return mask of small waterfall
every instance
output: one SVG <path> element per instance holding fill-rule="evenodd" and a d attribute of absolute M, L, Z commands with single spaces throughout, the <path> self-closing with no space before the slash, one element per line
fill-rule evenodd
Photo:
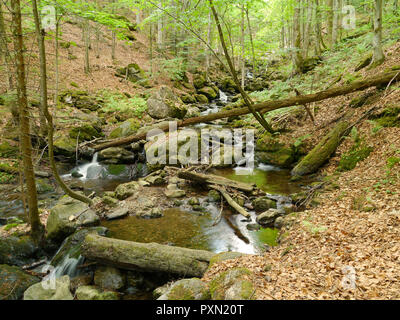
<path fill-rule="evenodd" d="M 224 103 L 226 103 L 228 101 L 228 97 L 225 92 L 224 92 L 220 90 L 219 91 L 219 96 L 220 96 L 219 100 Z"/>
<path fill-rule="evenodd" d="M 101 166 L 98 162 L 98 152 L 93 155 L 92 161 L 89 163 L 84 164 L 79 166 L 74 169 L 73 170 L 70 175 L 73 176 L 81 178 L 82 180 L 93 179 L 98 179 L 103 178 L 105 174 L 105 170 L 103 166 Z"/>
<path fill-rule="evenodd" d="M 52 272 L 55 276 L 57 278 L 59 278 L 63 276 L 63 275 L 67 275 L 71 278 L 78 276 L 80 274 L 80 270 L 77 267 L 82 264 L 85 258 L 81 255 L 78 256 L 78 258 L 71 257 L 68 253 L 60 262 L 54 269 Z"/>

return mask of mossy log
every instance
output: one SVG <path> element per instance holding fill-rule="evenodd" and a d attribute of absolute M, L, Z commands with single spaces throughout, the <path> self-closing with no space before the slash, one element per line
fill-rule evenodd
<path fill-rule="evenodd" d="M 138 271 L 153 272 L 163 272 L 186 276 L 202 277 L 209 265 L 211 259 L 216 253 L 203 250 L 196 250 L 153 243 L 140 243 L 108 238 L 89 233 L 84 240 L 82 248 L 82 255 L 89 259 L 108 265 L 123 269 Z"/>
<path fill-rule="evenodd" d="M 263 114 L 263 113 L 290 106 L 305 105 L 309 103 L 320 101 L 358 91 L 364 90 L 370 87 L 379 86 L 390 83 L 394 84 L 396 81 L 400 80 L 400 74 L 396 71 L 392 71 L 379 74 L 379 75 L 362 80 L 352 82 L 351 84 L 333 88 L 311 94 L 298 96 L 280 100 L 269 100 L 253 105 L 253 109 Z M 200 123 L 205 123 L 220 119 L 244 115 L 250 113 L 249 109 L 246 107 L 241 108 L 236 108 L 232 110 L 223 111 L 212 114 L 182 120 L 177 122 L 177 127 L 184 127 Z M 117 139 L 99 144 L 93 146 L 94 151 L 99 151 L 105 148 L 119 146 L 146 139 L 147 133 L 143 133 L 139 134 Z M 156 128 L 165 131 L 169 131 L 169 122 Z"/>
<path fill-rule="evenodd" d="M 350 126 L 348 120 L 340 121 L 326 136 L 325 135 L 318 145 L 311 150 L 299 163 L 295 166 L 291 172 L 293 176 L 301 176 L 313 173 L 317 171 L 330 157 L 335 151 L 341 141 L 341 138 L 347 134 L 349 130 Z"/>

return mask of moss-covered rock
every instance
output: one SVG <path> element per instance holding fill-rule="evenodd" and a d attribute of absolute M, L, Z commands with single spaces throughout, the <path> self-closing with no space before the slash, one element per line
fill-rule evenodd
<path fill-rule="evenodd" d="M 117 292 L 109 291 L 103 291 L 98 288 L 99 287 L 93 286 L 81 286 L 77 288 L 76 293 L 75 293 L 78 300 L 119 300 L 119 295 Z"/>
<path fill-rule="evenodd" d="M 94 281 L 95 285 L 101 288 L 106 290 L 117 291 L 124 287 L 126 279 L 123 273 L 119 270 L 115 268 L 107 266 L 100 266 L 95 270 Z"/>
<path fill-rule="evenodd" d="M 211 101 L 217 98 L 218 94 L 212 87 L 203 87 L 197 91 L 199 95 L 200 94 L 205 95 L 208 99 L 209 100 Z"/>
<path fill-rule="evenodd" d="M 210 297 L 210 293 L 206 284 L 196 277 L 191 279 L 184 279 L 177 281 L 171 285 L 165 293 L 160 296 L 157 300 L 208 300 Z"/>
<path fill-rule="evenodd" d="M 48 240 L 62 241 L 64 238 L 73 233 L 80 227 L 89 227 L 98 225 L 100 222 L 99 218 L 96 214 L 87 204 L 67 196 L 63 196 L 51 210 L 48 218 L 46 227 Z"/>
<path fill-rule="evenodd" d="M 221 197 L 220 193 L 218 191 L 214 190 L 210 190 L 208 193 L 208 200 L 211 202 L 216 202 L 220 201 Z"/>
<path fill-rule="evenodd" d="M 132 118 L 125 121 L 112 131 L 109 136 L 110 139 L 120 138 L 136 134 L 138 130 L 141 126 L 141 123 L 136 119 Z"/>
<path fill-rule="evenodd" d="M 250 279 L 252 276 L 252 272 L 245 268 L 234 268 L 229 270 L 222 273 L 212 280 L 209 285 L 211 294 L 212 300 L 243 300 L 256 299 L 255 290 L 253 283 Z"/>
<path fill-rule="evenodd" d="M 121 184 L 115 189 L 115 193 L 116 197 L 120 200 L 124 200 L 129 197 L 133 195 L 140 187 L 140 185 L 138 182 L 134 181 L 131 182 L 123 184 Z"/>
<path fill-rule="evenodd" d="M 200 89 L 204 87 L 206 84 L 206 80 L 204 76 L 202 75 L 196 75 L 193 80 L 193 84 L 196 89 Z"/>
<path fill-rule="evenodd" d="M 66 135 L 59 135 L 55 137 L 54 142 L 54 151 L 55 155 L 61 155 L 67 157 L 74 157 L 76 152 L 76 140 Z"/>
<path fill-rule="evenodd" d="M 8 158 L 12 158 L 17 156 L 16 155 L 19 153 L 19 149 L 16 143 L 13 143 L 9 141 L 5 140 L 3 140 L 0 144 L 0 157 Z"/>
<path fill-rule="evenodd" d="M 195 99 L 194 95 L 189 94 L 185 94 L 181 96 L 181 100 L 186 104 L 192 104 L 196 103 L 196 99 Z"/>
<path fill-rule="evenodd" d="M 147 101 L 147 111 L 149 115 L 153 118 L 158 119 L 162 119 L 170 117 L 174 118 L 183 119 L 187 112 L 187 107 L 183 103 L 173 92 L 169 87 L 165 86 L 161 86 L 159 90 L 152 95 Z"/>
<path fill-rule="evenodd" d="M 0 264 L 14 265 L 21 266 L 33 262 L 38 252 L 38 249 L 31 238 L 27 236 L 22 236 L 20 237 L 14 237 L 0 238 Z"/>
<path fill-rule="evenodd" d="M 277 166 L 283 168 L 290 168 L 292 165 L 296 160 L 296 155 L 293 149 L 289 148 L 283 148 L 279 150 L 274 152 L 258 152 L 256 153 L 256 157 L 260 162 Z"/>
<path fill-rule="evenodd" d="M 133 163 L 135 159 L 135 154 L 121 147 L 111 147 L 102 150 L 99 152 L 98 157 L 102 162 L 109 164 L 118 164 L 129 163 Z"/>
<path fill-rule="evenodd" d="M 40 279 L 25 272 L 19 267 L 11 266 L 4 264 L 0 265 L 0 300 L 18 300 L 22 298 L 25 290 L 36 283 L 40 282 Z"/>
<path fill-rule="evenodd" d="M 99 128 L 95 128 L 93 125 L 89 124 L 83 124 L 81 125 L 70 129 L 69 133 L 69 137 L 75 140 L 75 142 L 77 138 L 80 142 L 94 140 L 92 139 L 100 137 L 104 136 L 104 135 Z"/>
<path fill-rule="evenodd" d="M 87 91 L 73 90 L 67 90 L 59 94 L 59 101 L 66 104 L 79 109 L 85 110 L 96 111 L 102 107 L 103 100 L 94 96 L 89 95 Z"/>
<path fill-rule="evenodd" d="M 194 96 L 197 102 L 201 104 L 205 104 L 209 103 L 209 101 L 207 97 L 208 96 L 206 96 L 203 94 L 195 94 Z"/>
<path fill-rule="evenodd" d="M 234 94 L 238 93 L 239 91 L 235 83 L 232 78 L 228 77 L 227 77 L 223 79 L 222 80 L 219 85 L 222 91 Z"/>
<path fill-rule="evenodd" d="M 55 285 L 54 287 L 50 285 L 50 281 L 44 285 L 44 283 L 37 283 L 28 288 L 24 293 L 24 300 L 73 300 L 73 297 L 70 291 L 70 279 L 68 275 L 67 275 L 55 280 Z"/>
<path fill-rule="evenodd" d="M 244 253 L 236 252 L 228 251 L 230 252 L 222 252 L 214 255 L 210 260 L 209 267 L 210 267 L 214 264 L 223 261 L 233 259 L 235 259 L 244 255 L 245 255 Z"/>
<path fill-rule="evenodd" d="M 137 63 L 132 63 L 127 66 L 122 68 L 118 68 L 115 75 L 125 78 L 130 81 L 134 83 L 142 81 L 146 81 L 146 76 L 145 72 L 141 69 Z"/>
<path fill-rule="evenodd" d="M 341 171 L 348 171 L 353 169 L 356 167 L 357 163 L 367 158 L 373 150 L 373 147 L 368 146 L 361 144 L 363 145 L 356 145 L 350 149 L 348 153 L 343 154 L 341 158 L 338 166 L 338 170 Z"/>
<path fill-rule="evenodd" d="M 260 197 L 253 200 L 252 204 L 256 212 L 263 212 L 269 209 L 274 208 L 276 209 L 277 207 L 277 202 L 273 200 L 266 197 Z"/>

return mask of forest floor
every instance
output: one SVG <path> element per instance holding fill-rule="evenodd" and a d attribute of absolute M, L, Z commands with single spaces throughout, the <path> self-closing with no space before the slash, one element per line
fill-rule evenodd
<path fill-rule="evenodd" d="M 399 165 L 390 168 L 389 159 L 400 155 L 400 128 L 396 127 L 381 128 L 367 119 L 356 126 L 358 134 L 367 145 L 373 147 L 371 154 L 351 171 L 338 172 L 337 168 L 342 155 L 349 151 L 354 142 L 351 137 L 346 138 L 329 161 L 321 170 L 321 175 L 330 176 L 336 187 L 320 191 L 317 197 L 318 206 L 293 214 L 296 222 L 287 230 L 281 230 L 281 245 L 269 249 L 263 256 L 242 257 L 214 264 L 202 279 L 209 281 L 216 274 L 234 267 L 245 267 L 253 271 L 256 276 L 253 280 L 256 289 L 256 298 L 261 300 L 280 299 L 400 299 L 400 186 Z M 365 94 L 365 92 L 348 95 L 323 101 L 316 116 L 316 128 L 322 126 L 344 112 L 343 107 L 348 105 L 352 98 Z M 382 97 L 374 103 L 355 109 L 354 121 L 364 112 L 375 106 L 377 113 L 388 107 L 399 106 L 400 96 L 399 84 L 387 89 Z M 317 130 L 309 118 L 298 127 L 290 127 L 295 130 L 285 137 L 289 139 L 311 134 L 309 145 L 315 145 L 327 128 Z M 363 76 L 369 76 L 383 71 L 392 66 L 400 65 L 400 42 L 386 50 L 387 60 L 384 64 L 373 70 L 363 70 Z"/>

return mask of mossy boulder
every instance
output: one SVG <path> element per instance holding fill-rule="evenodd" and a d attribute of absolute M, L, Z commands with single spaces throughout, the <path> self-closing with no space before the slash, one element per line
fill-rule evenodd
<path fill-rule="evenodd" d="M 127 183 L 118 185 L 118 186 L 115 190 L 115 196 L 120 200 L 124 200 L 129 197 L 133 195 L 140 187 L 140 185 L 138 182 L 134 181 Z"/>
<path fill-rule="evenodd" d="M 193 80 L 193 84 L 196 89 L 200 89 L 204 87 L 206 84 L 206 80 L 204 76 L 202 75 L 196 75 Z"/>
<path fill-rule="evenodd" d="M 277 202 L 273 200 L 266 197 L 260 197 L 253 200 L 252 204 L 256 212 L 263 212 L 269 209 L 274 208 L 276 209 L 277 207 Z"/>
<path fill-rule="evenodd" d="M 46 227 L 48 239 L 61 242 L 64 238 L 73 233 L 80 227 L 89 227 L 98 225 L 100 222 L 99 218 L 96 214 L 87 204 L 67 196 L 63 196 L 51 210 L 48 218 Z"/>
<path fill-rule="evenodd" d="M 196 103 L 196 99 L 195 99 L 194 95 L 189 94 L 185 94 L 181 96 L 181 100 L 186 104 L 192 104 Z"/>
<path fill-rule="evenodd" d="M 157 300 L 207 300 L 211 298 L 210 293 L 206 284 L 197 278 L 193 278 L 189 279 L 185 279 L 179 280 L 172 284 L 165 293 L 160 296 Z"/>
<path fill-rule="evenodd" d="M 271 152 L 258 152 L 256 153 L 256 157 L 260 162 L 277 166 L 281 168 L 290 168 L 292 165 L 296 160 L 296 156 L 295 151 L 291 148 L 282 148 L 277 151 Z"/>
<path fill-rule="evenodd" d="M 14 265 L 21 266 L 31 263 L 35 260 L 36 256 L 39 251 L 37 246 L 36 246 L 31 238 L 27 236 L 16 237 L 12 236 L 13 237 L 0 238 L 0 264 Z"/>
<path fill-rule="evenodd" d="M 33 285 L 28 288 L 24 293 L 24 300 L 73 300 L 73 297 L 70 291 L 70 279 L 68 275 L 66 275 L 58 279 L 55 279 L 55 285 L 54 287 L 50 285 L 50 281 L 46 283 L 41 282 Z"/>
<path fill-rule="evenodd" d="M 131 63 L 125 67 L 119 68 L 117 69 L 116 74 L 117 76 L 125 78 L 130 81 L 134 83 L 146 80 L 146 76 L 145 72 L 141 69 L 137 63 Z"/>
<path fill-rule="evenodd" d="M 76 291 L 75 294 L 78 300 L 119 300 L 119 295 L 117 292 L 109 291 L 103 291 L 97 287 L 95 286 L 79 286 Z"/>
<path fill-rule="evenodd" d="M 199 95 L 200 94 L 201 94 L 205 96 L 211 101 L 217 98 L 218 94 L 212 87 L 203 87 L 197 91 Z"/>
<path fill-rule="evenodd" d="M 85 91 L 76 90 L 68 90 L 63 92 L 59 96 L 59 101 L 66 104 L 79 109 L 83 110 L 96 111 L 102 107 L 103 103 L 103 99 L 93 96 L 89 95 L 89 93 Z"/>
<path fill-rule="evenodd" d="M 239 91 L 235 83 L 232 78 L 228 77 L 227 77 L 223 79 L 222 80 L 219 85 L 222 91 L 234 94 L 238 93 Z"/>
<path fill-rule="evenodd" d="M 3 263 L 0 267 L 0 300 L 18 300 L 22 298 L 24 293 L 26 289 L 40 281 L 40 279 L 25 272 L 21 268 L 14 266 L 10 266 Z"/>
<path fill-rule="evenodd" d="M 17 156 L 16 155 L 19 153 L 19 149 L 17 144 L 10 141 L 4 140 L 0 143 L 0 157 L 8 158 L 12 158 Z"/>
<path fill-rule="evenodd" d="M 112 139 L 120 138 L 136 134 L 140 127 L 141 127 L 141 122 L 136 119 L 132 118 L 125 121 L 121 124 L 110 133 L 109 138 Z"/>
<path fill-rule="evenodd" d="M 74 157 L 76 152 L 76 140 L 72 138 L 67 135 L 60 135 L 60 134 L 54 138 L 54 154 L 64 156 L 70 158 L 70 157 Z"/>
<path fill-rule="evenodd" d="M 208 201 L 212 202 L 216 202 L 220 201 L 221 197 L 220 193 L 218 191 L 214 190 L 210 190 L 208 193 Z"/>
<path fill-rule="evenodd" d="M 252 275 L 253 275 L 251 271 L 245 268 L 233 268 L 220 274 L 209 283 L 212 300 L 245 300 L 256 299 L 255 290 L 254 286 L 251 280 Z"/>
<path fill-rule="evenodd" d="M 76 142 L 77 138 L 79 142 L 88 141 L 92 140 L 96 138 L 104 136 L 104 135 L 98 127 L 97 128 L 90 124 L 83 124 L 81 125 L 70 129 L 69 133 L 69 137 L 75 140 Z"/>
<path fill-rule="evenodd" d="M 197 102 L 201 104 L 205 104 L 209 103 L 209 101 L 207 97 L 208 96 L 206 96 L 203 94 L 195 94 L 194 96 Z"/>
<path fill-rule="evenodd" d="M 158 119 L 162 119 L 170 117 L 174 118 L 183 119 L 187 112 L 187 108 L 180 99 L 173 92 L 169 87 L 165 86 L 161 86 L 159 90 L 152 95 L 147 101 L 147 111 L 149 115 L 153 118 Z"/>
<path fill-rule="evenodd" d="M 133 163 L 135 159 L 135 154 L 121 147 L 111 147 L 102 150 L 99 152 L 98 157 L 102 162 L 109 164 L 118 164 L 129 163 Z"/>

